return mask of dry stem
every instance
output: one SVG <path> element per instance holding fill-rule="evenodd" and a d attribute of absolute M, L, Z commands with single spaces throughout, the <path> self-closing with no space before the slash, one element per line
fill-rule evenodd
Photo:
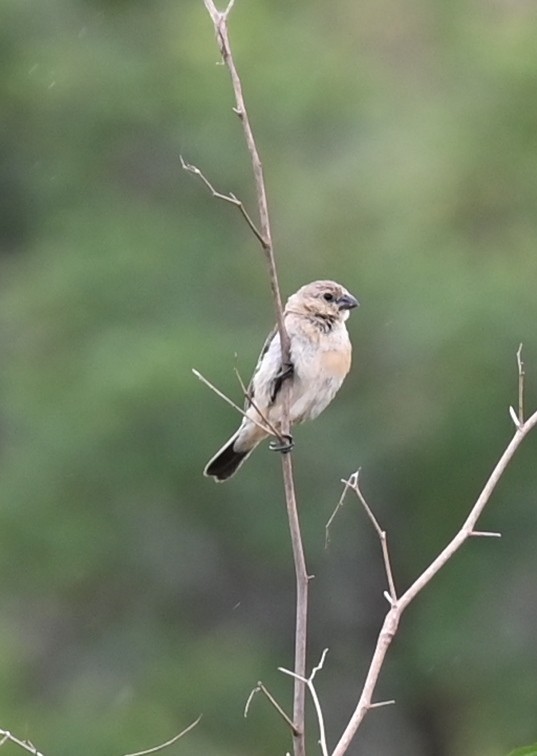
<path fill-rule="evenodd" d="M 279 714 L 290 727 L 294 735 L 298 735 L 294 724 L 280 705 L 264 685 L 263 683 L 259 681 L 256 686 L 251 692 L 245 705 L 244 716 L 246 718 L 248 714 L 251 703 L 255 695 L 259 692 L 263 693 Z"/>
<path fill-rule="evenodd" d="M 218 396 L 231 406 L 243 416 L 249 419 L 260 428 L 267 433 L 273 433 L 274 435 L 279 437 L 279 435 L 272 425 L 268 421 L 256 406 L 252 404 L 262 420 L 259 421 L 252 417 L 249 417 L 245 411 L 241 408 L 231 399 L 221 391 L 198 371 L 196 369 L 192 369 L 192 373 Z"/>
<path fill-rule="evenodd" d="M 30 741 L 25 741 L 21 740 L 6 730 L 0 729 L 0 747 L 4 745 L 9 742 L 14 744 L 18 746 L 25 751 L 33 756 L 43 756 L 42 752 L 37 749 Z"/>
<path fill-rule="evenodd" d="M 255 181 L 259 220 L 259 227 L 250 219 L 241 202 L 232 195 L 222 195 L 216 192 L 202 174 L 197 172 L 213 194 L 238 206 L 262 247 L 267 264 L 282 353 L 282 368 L 290 364 L 289 338 L 285 327 L 282 304 L 274 253 L 263 168 L 246 107 L 241 81 L 232 54 L 228 32 L 228 17 L 235 0 L 230 1 L 225 11 L 220 12 L 212 0 L 204 0 L 205 6 L 211 17 L 222 59 L 229 71 L 235 98 L 234 111 L 241 121 L 247 147 L 249 152 Z M 308 590 L 308 579 L 299 522 L 293 476 L 291 454 L 282 454 L 282 463 L 285 495 L 291 536 L 296 582 L 295 672 L 300 678 L 305 676 Z M 293 720 L 296 733 L 294 737 L 294 756 L 305 756 L 304 733 L 305 699 L 305 687 L 299 678 L 295 678 L 294 691 Z M 284 380 L 281 392 L 283 407 L 281 433 L 284 437 L 290 435 L 289 409 L 289 384 Z"/>
<path fill-rule="evenodd" d="M 498 461 L 466 520 L 457 533 L 443 550 L 388 611 L 378 637 L 376 646 L 359 701 L 340 739 L 331 756 L 344 756 L 366 713 L 373 707 L 372 698 L 386 654 L 397 630 L 401 616 L 407 607 L 451 558 L 467 539 L 476 535 L 497 535 L 492 533 L 476 531 L 475 526 L 498 482 L 518 448 L 524 439 L 537 424 L 537 412 L 534 412 L 526 422 L 518 424 L 513 437 Z"/>
<path fill-rule="evenodd" d="M 314 705 L 316 712 L 319 729 L 319 744 L 323 756 L 329 756 L 326 738 L 324 719 L 320 702 L 313 681 L 317 672 L 323 668 L 324 662 L 329 649 L 325 648 L 322 653 L 320 661 L 313 669 L 308 679 L 284 668 L 280 667 L 280 671 L 302 681 L 309 689 Z"/>
<path fill-rule="evenodd" d="M 178 734 L 169 740 L 163 743 L 149 749 L 125 755 L 126 756 L 145 756 L 161 751 L 175 743 L 190 731 L 198 724 L 201 719 L 202 714 L 198 718 L 182 731 Z"/>

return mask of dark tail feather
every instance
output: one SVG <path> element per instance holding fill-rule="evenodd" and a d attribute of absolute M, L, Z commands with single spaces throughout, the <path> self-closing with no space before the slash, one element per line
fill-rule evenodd
<path fill-rule="evenodd" d="M 213 477 L 217 481 L 221 482 L 231 477 L 236 471 L 252 450 L 239 452 L 234 450 L 234 446 L 237 433 L 227 443 L 208 463 L 204 470 L 204 475 L 208 477 Z"/>

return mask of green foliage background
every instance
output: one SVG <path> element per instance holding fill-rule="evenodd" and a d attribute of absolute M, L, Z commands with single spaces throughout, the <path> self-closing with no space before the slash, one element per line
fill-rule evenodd
<path fill-rule="evenodd" d="M 254 203 L 250 171 L 227 80 L 201 0 L 3 0 L 0 9 L 1 186 L 0 625 L 0 725 L 34 741 L 47 756 L 109 756 L 152 746 L 179 731 L 203 711 L 201 725 L 169 752 L 221 756 L 284 754 L 289 735 L 266 701 L 257 698 L 246 721 L 241 714 L 249 691 L 260 678 L 289 709 L 290 681 L 275 670 L 292 664 L 294 589 L 278 459 L 262 448 L 234 481 L 220 487 L 201 477 L 202 466 L 237 423 L 236 415 L 191 376 L 194 366 L 238 399 L 233 356 L 246 378 L 273 317 L 265 268 L 255 241 L 233 209 L 209 199 L 202 186 L 180 171 L 179 154 L 203 168 L 217 186 Z M 330 743 L 334 744 L 355 703 L 384 611 L 382 563 L 375 535 L 356 503 L 349 500 L 332 530 L 331 548 L 324 551 L 324 526 L 341 492 L 340 479 L 361 466 L 364 490 L 390 537 L 398 585 L 404 588 L 457 529 L 513 430 L 506 408 L 516 401 L 516 349 L 524 341 L 528 409 L 537 407 L 537 97 L 537 10 L 532 2 L 341 0 L 336 2 L 237 0 L 231 32 L 267 174 L 281 278 L 285 294 L 318 277 L 337 278 L 362 300 L 349 322 L 356 354 L 353 371 L 333 406 L 313 425 L 296 430 L 296 475 L 311 582 L 310 664 L 331 648 L 318 687 L 325 709 Z M 504 537 L 469 543 L 407 614 L 380 681 L 379 698 L 396 698 L 397 705 L 372 713 L 349 753 L 387 756 L 499 756 L 537 737 L 536 439 L 529 439 L 501 484 L 481 524 Z M 318 748 L 311 716 L 311 753 Z"/>

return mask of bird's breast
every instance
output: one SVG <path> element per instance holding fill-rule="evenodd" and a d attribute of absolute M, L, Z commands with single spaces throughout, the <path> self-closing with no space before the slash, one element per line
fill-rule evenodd
<path fill-rule="evenodd" d="M 351 354 L 349 349 L 344 350 L 338 349 L 330 349 L 332 350 L 322 351 L 319 355 L 319 370 L 326 375 L 343 379 L 349 371 L 351 363 Z"/>

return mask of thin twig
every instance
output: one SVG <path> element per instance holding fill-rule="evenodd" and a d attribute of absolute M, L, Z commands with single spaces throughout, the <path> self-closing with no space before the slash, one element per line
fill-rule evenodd
<path fill-rule="evenodd" d="M 275 427 L 268 420 L 263 414 L 248 391 L 241 377 L 237 368 L 235 366 L 234 371 L 243 392 L 244 397 L 262 419 L 263 423 L 269 428 L 274 436 L 276 436 L 281 443 L 285 443 L 285 440 Z"/>
<path fill-rule="evenodd" d="M 282 672 L 302 681 L 308 688 L 312 697 L 317 717 L 319 729 L 319 743 L 323 756 L 329 756 L 326 740 L 325 724 L 321 706 L 313 681 L 317 672 L 323 668 L 324 662 L 329 649 L 325 648 L 322 653 L 320 661 L 313 669 L 308 679 L 282 667 L 277 668 Z"/>
<path fill-rule="evenodd" d="M 384 564 L 389 590 L 390 603 L 393 607 L 397 601 L 397 596 L 390 559 L 386 532 L 380 526 L 376 518 L 364 497 L 359 485 L 359 470 L 349 478 L 349 485 L 356 494 L 367 514 L 380 540 Z"/>
<path fill-rule="evenodd" d="M 340 482 L 344 483 L 344 488 L 339 500 L 330 517 L 325 526 L 325 549 L 327 549 L 329 545 L 330 541 L 330 528 L 335 518 L 339 511 L 343 506 L 345 497 L 347 492 L 352 486 L 352 482 L 354 478 L 358 473 L 353 473 L 349 478 L 349 480 L 343 480 Z"/>
<path fill-rule="evenodd" d="M 374 706 L 371 701 L 387 652 L 396 633 L 402 614 L 407 607 L 453 556 L 466 540 L 476 533 L 475 526 L 497 484 L 523 440 L 537 425 L 537 410 L 524 423 L 520 425 L 498 461 L 471 510 L 466 520 L 456 534 L 429 566 L 399 598 L 397 602 L 388 612 L 378 636 L 376 646 L 359 701 L 342 735 L 331 756 L 343 756 L 346 752 L 367 712 Z"/>
<path fill-rule="evenodd" d="M 247 700 L 244 711 L 244 717 L 247 718 L 251 703 L 255 695 L 259 692 L 263 693 L 275 709 L 288 725 L 291 729 L 294 735 L 298 735 L 299 734 L 294 724 L 280 705 L 264 685 L 263 683 L 259 681 L 256 686 L 251 692 Z"/>
<path fill-rule="evenodd" d="M 180 154 L 181 165 L 184 170 L 200 178 L 200 179 L 209 190 L 214 198 L 222 200 L 235 206 L 239 209 L 250 228 L 264 248 L 266 242 L 245 207 L 243 202 L 236 197 L 233 193 L 224 194 L 216 190 L 211 183 L 205 176 L 199 168 L 186 162 Z"/>
<path fill-rule="evenodd" d="M 269 434 L 273 433 L 273 429 L 272 425 L 268 424 L 261 412 L 254 407 L 260 416 L 261 417 L 261 421 L 256 420 L 255 418 L 251 417 L 240 407 L 216 387 L 196 369 L 192 369 L 192 373 L 202 382 L 227 403 L 242 415 L 254 423 L 265 432 Z M 279 436 L 276 432 L 275 436 Z"/>
<path fill-rule="evenodd" d="M 523 425 L 524 419 L 524 378 L 525 380 L 524 364 L 521 357 L 523 345 L 521 342 L 516 355 L 517 360 L 518 378 L 518 404 L 519 408 L 518 415 L 519 423 Z"/>
<path fill-rule="evenodd" d="M 151 748 L 133 753 L 124 755 L 127 756 L 145 756 L 161 751 L 177 742 L 180 739 L 194 728 L 198 724 L 201 719 L 202 715 L 201 715 L 186 728 L 178 734 L 169 740 L 161 744 Z"/>
<path fill-rule="evenodd" d="M 229 40 L 228 27 L 228 17 L 234 3 L 230 2 L 224 12 L 219 12 L 212 0 L 204 0 L 205 6 L 212 19 L 222 59 L 229 71 L 236 102 L 234 111 L 241 121 L 247 146 L 251 159 L 258 203 L 260 231 L 259 240 L 263 247 L 267 261 L 278 326 L 282 340 L 282 354 L 284 362 L 288 362 L 289 348 L 288 339 L 283 320 L 283 309 L 274 255 L 268 205 L 262 164 L 246 106 L 241 81 L 233 57 Z"/>
<path fill-rule="evenodd" d="M 516 411 L 513 406 L 509 406 L 509 413 L 512 420 L 516 428 L 520 428 L 521 424 L 518 416 Z"/>
<path fill-rule="evenodd" d="M 21 740 L 6 730 L 0 729 L 0 737 L 2 738 L 0 741 L 0 747 L 9 742 L 14 744 L 18 746 L 25 751 L 33 756 L 43 756 L 42 752 L 37 749 L 30 741 L 25 740 Z"/>
<path fill-rule="evenodd" d="M 234 112 L 240 119 L 251 161 L 256 190 L 259 220 L 259 233 L 255 234 L 262 247 L 267 266 L 281 346 L 282 368 L 290 364 L 290 350 L 289 337 L 286 330 L 274 251 L 263 168 L 246 106 L 241 82 L 232 53 L 228 33 L 228 17 L 234 5 L 234 0 L 230 1 L 225 11 L 220 12 L 212 0 L 202 0 L 212 20 L 222 59 L 230 74 L 235 100 Z M 295 673 L 304 677 L 306 666 L 307 609 L 308 603 L 308 578 L 300 528 L 294 483 L 291 454 L 282 454 L 282 465 L 285 495 L 291 538 L 296 581 Z M 295 735 L 293 743 L 294 756 L 305 756 L 304 720 L 305 716 L 305 685 L 295 678 L 293 710 L 293 720 L 299 734 Z M 289 382 L 284 380 L 281 391 L 283 409 L 280 431 L 283 437 L 290 436 L 289 403 Z"/>
<path fill-rule="evenodd" d="M 396 703 L 395 699 L 391 699 L 391 700 L 382 701 L 373 703 L 370 704 L 369 709 L 381 708 L 382 707 L 386 706 L 393 705 Z"/>
<path fill-rule="evenodd" d="M 387 541 L 387 537 L 386 533 L 380 526 L 376 518 L 364 497 L 359 486 L 359 479 L 360 469 L 349 476 L 348 480 L 342 479 L 344 489 L 336 506 L 325 527 L 325 548 L 329 542 L 329 529 L 335 517 L 340 509 L 343 505 L 345 496 L 349 489 L 355 492 L 374 528 L 380 540 L 389 591 L 384 594 L 392 607 L 397 601 L 397 596 Z"/>

